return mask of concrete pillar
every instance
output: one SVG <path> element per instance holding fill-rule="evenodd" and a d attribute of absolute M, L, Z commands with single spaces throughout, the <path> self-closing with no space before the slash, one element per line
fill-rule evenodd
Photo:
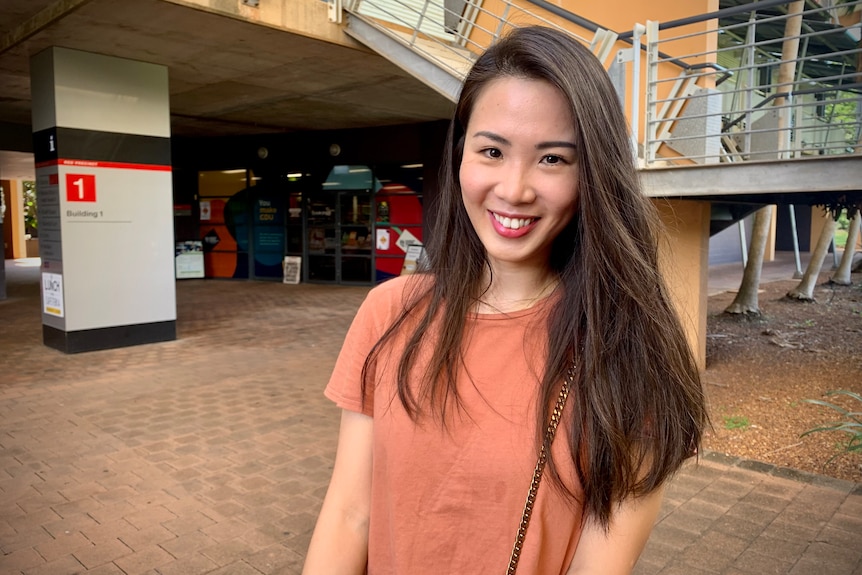
<path fill-rule="evenodd" d="M 666 235 L 660 239 L 659 254 L 662 271 L 678 313 L 685 329 L 698 366 L 702 370 L 706 370 L 706 345 L 707 315 L 710 203 L 701 201 L 654 200 L 666 229 Z"/>
<path fill-rule="evenodd" d="M 162 66 L 54 47 L 35 55 L 31 61 L 32 112 L 39 213 L 43 339 L 45 345 L 70 353 L 176 339 L 176 309 L 170 147 L 170 130 L 167 69 Z"/>

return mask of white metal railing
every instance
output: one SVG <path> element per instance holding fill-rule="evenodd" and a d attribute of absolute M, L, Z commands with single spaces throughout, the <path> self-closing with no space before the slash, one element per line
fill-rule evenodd
<path fill-rule="evenodd" d="M 563 30 L 591 48 L 603 62 L 613 49 L 616 35 L 601 29 L 590 39 L 572 32 L 572 25 L 563 18 L 539 7 L 528 7 L 526 2 L 517 3 L 511 0 L 496 1 L 494 11 L 483 8 L 483 0 L 342 0 L 344 9 L 353 14 L 384 23 L 387 31 L 409 47 L 462 80 L 479 53 L 495 42 L 509 29 L 525 25 L 537 24 Z"/>
<path fill-rule="evenodd" d="M 662 26 L 651 21 L 647 26 L 646 138 L 643 150 L 647 167 L 660 162 L 673 165 L 787 158 L 862 152 L 862 78 L 860 44 L 862 0 L 847 2 L 834 7 L 805 4 L 799 33 L 785 37 L 788 2 L 755 2 L 747 9 L 723 10 L 699 22 L 683 21 Z M 789 79 L 778 79 L 781 63 L 790 63 L 795 69 Z M 799 44 L 788 57 L 781 54 L 789 46 L 788 41 Z"/>

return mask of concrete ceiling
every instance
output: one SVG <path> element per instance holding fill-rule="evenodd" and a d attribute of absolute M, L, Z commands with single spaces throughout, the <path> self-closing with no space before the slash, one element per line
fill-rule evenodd
<path fill-rule="evenodd" d="M 1 0 L 0 13 L 0 122 L 29 125 L 31 112 L 29 57 L 52 45 L 160 64 L 169 68 L 172 134 L 176 136 L 216 136 L 367 127 L 421 122 L 449 117 L 453 104 L 382 57 L 360 48 L 350 48 L 159 0 L 92 0 L 84 3 L 67 0 Z M 82 4 L 53 23 L 22 40 L 14 40 L 26 21 L 44 8 Z M 0 154 L 0 173 L 11 173 L 3 168 L 10 154 Z"/>

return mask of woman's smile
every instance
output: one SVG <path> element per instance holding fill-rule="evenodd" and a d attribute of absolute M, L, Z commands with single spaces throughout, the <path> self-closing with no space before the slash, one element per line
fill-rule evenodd
<path fill-rule="evenodd" d="M 488 211 L 493 219 L 494 228 L 500 235 L 510 238 L 515 238 L 523 236 L 530 232 L 534 224 L 540 218 L 529 217 L 505 216 L 498 213 Z"/>

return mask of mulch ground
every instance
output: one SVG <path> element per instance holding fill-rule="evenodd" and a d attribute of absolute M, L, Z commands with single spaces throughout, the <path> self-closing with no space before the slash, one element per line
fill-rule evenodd
<path fill-rule="evenodd" d="M 815 303 L 798 302 L 783 296 L 797 284 L 797 280 L 772 282 L 762 285 L 758 301 L 763 315 L 756 317 L 735 316 L 723 313 L 736 294 L 726 292 L 708 298 L 707 367 L 705 381 L 713 427 L 706 436 L 705 447 L 710 450 L 862 483 L 862 451 L 844 455 L 849 435 L 841 432 L 823 432 L 802 436 L 806 431 L 833 421 L 850 420 L 837 412 L 806 400 L 827 400 L 854 412 L 862 412 L 862 402 L 843 396 L 826 396 L 830 391 L 845 390 L 862 394 L 862 274 L 854 273 L 851 287 L 828 284 L 829 274 L 823 274 L 815 290 Z"/>

